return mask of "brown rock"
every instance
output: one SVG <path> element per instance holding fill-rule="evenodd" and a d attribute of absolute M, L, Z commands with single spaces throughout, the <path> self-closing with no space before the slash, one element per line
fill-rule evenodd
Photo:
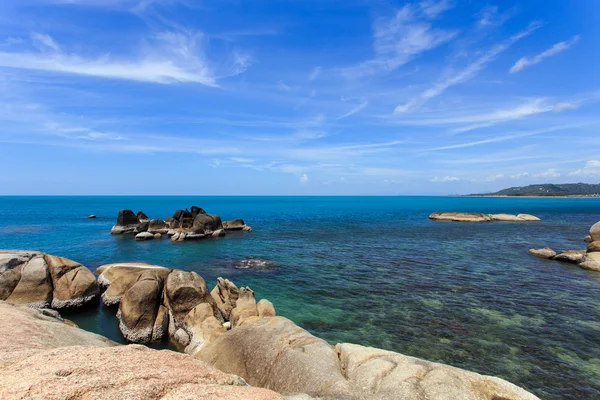
<path fill-rule="evenodd" d="M 244 319 L 249 317 L 258 316 L 258 312 L 254 295 L 254 292 L 248 287 L 241 287 L 239 297 L 236 302 L 236 306 L 232 309 L 231 313 L 231 317 L 232 327 L 239 325 L 242 321 Z"/>
<path fill-rule="evenodd" d="M 136 231 L 141 222 L 135 214 L 130 210 L 120 210 L 118 215 L 116 224 L 111 228 L 111 234 L 117 234 L 132 233 Z"/>
<path fill-rule="evenodd" d="M 139 276 L 144 272 L 148 270 L 158 271 L 164 279 L 171 271 L 171 269 L 144 263 L 116 263 L 114 264 L 107 264 L 100 267 L 93 272 L 98 275 L 98 283 L 100 287 L 107 287 L 106 291 L 101 295 L 102 300 L 105 305 L 110 306 L 118 304 L 122 296 L 129 287 L 138 280 Z"/>
<path fill-rule="evenodd" d="M 261 299 L 257 304 L 257 308 L 258 316 L 261 317 L 272 317 L 276 316 L 275 308 L 271 302 L 265 299 Z"/>
<path fill-rule="evenodd" d="M 242 230 L 246 225 L 243 219 L 238 219 L 237 219 L 232 220 L 223 222 L 223 228 L 226 230 Z"/>
<path fill-rule="evenodd" d="M 486 214 L 476 213 L 445 212 L 433 212 L 429 217 L 429 219 L 436 220 L 441 220 L 459 222 L 488 222 L 492 220 L 490 216 Z"/>
<path fill-rule="evenodd" d="M 592 236 L 590 236 L 589 235 L 585 237 L 584 240 L 585 242 L 590 243 L 594 240 L 590 237 Z"/>
<path fill-rule="evenodd" d="M 557 253 L 555 251 L 548 247 L 541 249 L 529 249 L 529 254 L 530 254 L 537 257 L 545 259 L 551 259 L 555 257 Z"/>
<path fill-rule="evenodd" d="M 94 276 L 88 269 L 80 264 L 68 259 L 61 257 L 49 255 L 45 255 L 45 259 L 52 281 L 53 287 L 52 308 L 58 309 L 70 307 L 79 307 L 96 298 L 100 292 Z"/>
<path fill-rule="evenodd" d="M 200 303 L 208 303 L 213 310 L 213 314 L 222 324 L 223 320 L 221 314 L 218 309 L 215 301 L 211 295 L 204 279 L 194 272 L 187 272 L 180 270 L 175 270 L 168 275 L 165 283 L 164 292 L 164 303 L 169 309 L 174 318 L 175 323 L 177 327 L 182 327 L 183 321 L 187 314 Z"/>
<path fill-rule="evenodd" d="M 51 306 L 53 288 L 50 275 L 48 271 L 48 267 L 42 253 L 36 255 L 29 261 L 21 267 L 20 278 L 18 283 L 6 300 L 12 304 L 21 304 L 39 308 L 47 308 Z"/>
<path fill-rule="evenodd" d="M 595 252 L 600 252 L 600 241 L 593 241 L 588 245 L 587 250 L 588 253 Z"/>
<path fill-rule="evenodd" d="M 591 237 L 593 241 L 600 241 L 600 221 L 599 221 L 590 228 L 590 237 Z"/>
<path fill-rule="evenodd" d="M 235 307 L 237 299 L 239 298 L 239 290 L 234 283 L 226 279 L 219 277 L 217 280 L 217 284 L 211 292 L 211 295 L 215 301 L 218 308 L 221 312 L 225 320 L 230 320 L 231 316 L 231 310 Z"/>
<path fill-rule="evenodd" d="M 580 263 L 584 261 L 586 255 L 586 251 L 584 250 L 579 251 L 577 250 L 568 250 L 570 251 L 563 252 L 559 254 L 554 257 L 555 260 L 560 261 L 572 263 Z"/>
<path fill-rule="evenodd" d="M 538 217 L 528 214 L 518 214 L 517 217 L 523 220 L 528 221 L 540 221 L 542 220 Z"/>
<path fill-rule="evenodd" d="M 184 321 L 185 329 L 190 336 L 190 342 L 185 349 L 185 352 L 192 355 L 197 353 L 204 345 L 227 331 L 221 322 L 214 317 L 214 312 L 212 306 L 207 303 L 200 303 L 185 317 Z"/>

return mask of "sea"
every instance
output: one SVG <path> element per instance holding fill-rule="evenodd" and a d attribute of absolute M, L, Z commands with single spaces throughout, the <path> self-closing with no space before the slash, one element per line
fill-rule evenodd
<path fill-rule="evenodd" d="M 546 399 L 600 399 L 600 273 L 583 270 L 574 265 L 534 258 L 526 250 L 548 246 L 556 250 L 585 249 L 584 239 L 591 225 L 600 220 L 600 198 L 402 197 L 184 196 L 74 197 L 0 197 L 0 249 L 30 249 L 71 258 L 93 270 L 102 264 L 135 260 L 199 273 L 212 289 L 218 276 L 253 289 L 257 299 L 267 298 L 275 305 L 277 312 L 330 343 L 350 342 L 385 349 L 506 379 Z M 225 237 L 173 244 L 167 239 L 137 242 L 130 235 L 112 236 L 110 230 L 120 209 L 142 210 L 151 218 L 163 218 L 195 204 L 225 220 L 241 218 L 254 229 L 251 233 L 230 233 Z M 64 315 L 83 328 L 123 343 L 114 312 L 99 305 Z M 469 211 L 487 213 L 528 213 L 541 217 L 541 222 L 456 223 L 428 220 L 433 211 Z"/>

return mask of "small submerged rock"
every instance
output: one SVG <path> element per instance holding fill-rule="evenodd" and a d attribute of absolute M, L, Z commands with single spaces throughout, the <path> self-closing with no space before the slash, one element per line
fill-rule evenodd
<path fill-rule="evenodd" d="M 236 269 L 253 269 L 260 270 L 269 269 L 275 266 L 274 262 L 258 258 L 250 257 L 250 258 L 243 260 L 235 262 L 234 261 L 234 265 Z"/>
<path fill-rule="evenodd" d="M 97 218 L 96 215 L 92 214 L 87 217 L 89 219 L 93 219 Z"/>

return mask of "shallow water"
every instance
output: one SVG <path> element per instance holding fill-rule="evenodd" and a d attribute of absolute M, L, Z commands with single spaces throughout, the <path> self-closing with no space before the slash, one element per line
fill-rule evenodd
<path fill-rule="evenodd" d="M 585 249 L 583 239 L 591 225 L 600 219 L 600 199 L 533 199 L 430 197 L 195 197 L 0 197 L 0 248 L 41 250 L 73 259 L 93 269 L 102 264 L 120 261 L 143 261 L 200 273 L 212 287 L 218 275 L 231 279 L 239 286 L 251 286 L 259 298 L 269 298 L 278 312 L 331 343 L 351 342 L 375 346 L 508 379 L 545 399 L 600 399 L 600 274 L 557 262 L 538 259 L 527 254 L 527 248 L 549 246 L 558 249 Z M 130 236 L 114 237 L 108 233 L 120 208 L 141 209 L 152 218 L 163 218 L 193 204 L 229 219 L 241 217 L 255 230 L 251 234 L 231 233 L 227 237 L 173 244 L 167 240 L 136 242 Z M 475 224 L 429 221 L 427 216 L 434 211 L 472 211 L 492 213 L 532 213 L 544 219 L 540 223 L 499 222 Z M 122 342 L 113 311 L 99 307 L 66 316 L 84 328 Z M 250 257 L 271 261 L 268 268 L 239 268 L 239 262 Z M 93 212 L 98 219 L 84 218 Z"/>

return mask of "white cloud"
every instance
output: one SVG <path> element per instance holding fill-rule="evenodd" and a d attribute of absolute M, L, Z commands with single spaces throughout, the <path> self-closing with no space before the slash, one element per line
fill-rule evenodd
<path fill-rule="evenodd" d="M 279 82 L 278 80 L 277 87 L 278 89 L 284 91 L 289 91 L 291 88 L 281 80 Z"/>
<path fill-rule="evenodd" d="M 49 35 L 45 34 L 35 33 L 31 33 L 31 37 L 34 42 L 40 50 L 44 50 L 47 48 L 52 50 L 56 52 L 60 51 L 60 47 Z"/>
<path fill-rule="evenodd" d="M 338 120 L 345 118 L 357 113 L 363 109 L 368 106 L 369 103 L 367 99 L 364 98 L 360 98 L 360 104 L 359 104 L 346 113 L 336 118 Z M 344 101 L 348 101 L 355 100 L 357 99 L 349 98 L 343 98 L 340 100 Z"/>
<path fill-rule="evenodd" d="M 308 175 L 305 173 L 300 176 L 299 180 L 301 184 L 305 184 L 308 183 L 309 179 Z"/>
<path fill-rule="evenodd" d="M 164 32 L 153 37 L 144 54 L 135 59 L 126 60 L 113 58 L 108 55 L 95 58 L 87 58 L 62 51 L 57 43 L 48 35 L 36 34 L 32 35 L 34 40 L 53 50 L 53 53 L 39 52 L 0 52 L 0 67 L 4 67 L 71 74 L 113 79 L 119 79 L 166 84 L 173 83 L 197 83 L 208 86 L 218 86 L 212 71 L 199 48 L 202 37 L 201 33 L 187 35 L 170 32 Z"/>
<path fill-rule="evenodd" d="M 434 28 L 428 18 L 440 12 L 442 3 L 424 2 L 420 6 L 409 4 L 405 5 L 391 18 L 378 18 L 373 25 L 373 34 L 375 58 L 364 62 L 356 66 L 342 69 L 342 73 L 350 77 L 354 77 L 392 71 L 414 59 L 417 55 L 434 48 L 450 40 L 457 35 L 457 31 Z"/>
<path fill-rule="evenodd" d="M 585 168 L 578 169 L 569 173 L 569 175 L 576 176 L 600 176 L 600 160 L 589 160 L 584 167 Z"/>
<path fill-rule="evenodd" d="M 509 176 L 514 179 L 519 179 L 527 177 L 528 177 L 531 175 L 527 172 L 521 172 L 523 173 L 519 173 Z"/>
<path fill-rule="evenodd" d="M 504 174 L 498 173 L 500 174 L 492 175 L 488 176 L 485 180 L 489 182 L 493 182 L 497 180 L 500 180 L 505 178 Z"/>
<path fill-rule="evenodd" d="M 322 69 L 322 67 L 318 66 L 316 67 L 314 67 L 309 76 L 309 80 L 312 81 L 318 78 L 321 73 Z"/>
<path fill-rule="evenodd" d="M 478 26 L 484 28 L 482 27 L 502 25 L 506 20 L 510 18 L 510 13 L 499 13 L 497 6 L 488 5 L 483 8 L 477 15 L 478 19 Z"/>
<path fill-rule="evenodd" d="M 442 178 L 440 178 L 437 176 L 436 176 L 430 181 L 435 182 L 455 182 L 460 181 L 460 178 L 455 177 L 451 176 L 446 176 Z"/>
<path fill-rule="evenodd" d="M 549 170 L 536 174 L 534 174 L 533 177 L 540 178 L 556 178 L 561 176 L 561 175 L 558 171 L 557 173 L 557 169 L 551 168 L 553 169 L 547 169 Z"/>
<path fill-rule="evenodd" d="M 436 18 L 439 14 L 452 8 L 453 7 L 448 0 L 423 0 L 419 5 L 422 11 L 427 17 L 432 18 Z"/>
<path fill-rule="evenodd" d="M 516 42 L 524 37 L 528 36 L 542 25 L 538 22 L 533 22 L 524 30 L 512 36 L 503 43 L 496 45 L 469 65 L 461 72 L 436 84 L 423 92 L 418 96 L 403 104 L 397 106 L 394 111 L 396 113 L 402 113 L 411 111 L 421 106 L 431 99 L 441 94 L 451 87 L 463 82 L 470 80 L 490 63 L 495 60 L 498 55 L 508 49 Z"/>
<path fill-rule="evenodd" d="M 523 57 L 520 59 L 511 67 L 510 72 L 513 73 L 520 71 L 529 66 L 535 65 L 539 63 L 544 59 L 555 55 L 568 49 L 574 45 L 579 39 L 579 34 L 567 41 L 563 41 L 555 44 L 550 48 L 546 50 L 541 53 L 530 58 L 526 57 Z"/>

